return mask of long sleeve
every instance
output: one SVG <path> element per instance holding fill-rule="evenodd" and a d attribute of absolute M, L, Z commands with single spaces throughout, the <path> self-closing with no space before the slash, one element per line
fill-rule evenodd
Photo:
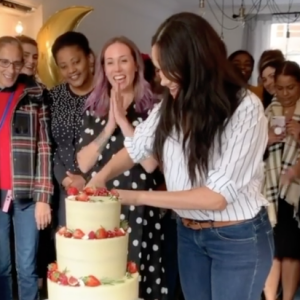
<path fill-rule="evenodd" d="M 38 134 L 37 151 L 37 157 L 36 172 L 34 188 L 34 200 L 43 202 L 50 203 L 51 197 L 53 193 L 52 171 L 51 154 L 50 122 L 49 111 L 47 104 L 46 106 L 43 102 L 38 112 L 38 126 L 39 130 Z"/>
<path fill-rule="evenodd" d="M 59 154 L 57 150 L 57 148 L 54 152 L 54 167 L 53 172 L 54 170 L 54 175 L 59 184 L 61 184 L 63 180 L 66 176 L 67 169 L 60 158 Z"/>
<path fill-rule="evenodd" d="M 136 163 L 140 162 L 151 155 L 153 150 L 153 144 L 155 131 L 158 124 L 159 118 L 159 110 L 162 104 L 158 103 L 154 108 L 146 120 L 138 125 L 135 129 L 133 137 L 125 137 L 124 144 L 132 160 Z"/>
<path fill-rule="evenodd" d="M 263 155 L 266 148 L 268 136 L 268 129 L 267 120 L 264 114 L 263 107 L 259 100 L 253 94 L 244 99 L 227 126 L 222 141 L 222 153 L 214 165 L 214 169 L 209 170 L 206 186 L 212 190 L 223 195 L 227 202 L 231 203 L 237 200 L 239 190 L 248 185 L 257 171 L 263 167 Z"/>

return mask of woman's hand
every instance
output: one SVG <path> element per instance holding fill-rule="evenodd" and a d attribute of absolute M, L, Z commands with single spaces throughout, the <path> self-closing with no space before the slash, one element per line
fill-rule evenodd
<path fill-rule="evenodd" d="M 84 178 L 80 175 L 70 173 L 72 172 L 67 172 L 68 177 L 71 179 L 71 185 L 70 183 L 69 187 L 76 187 L 78 191 L 82 191 L 84 187 L 86 182 Z"/>
<path fill-rule="evenodd" d="M 285 133 L 279 134 L 281 135 L 277 135 L 274 133 L 274 129 L 272 126 L 270 129 L 269 127 L 268 140 L 268 146 L 270 146 L 276 143 L 278 143 L 282 141 L 285 137 Z"/>
<path fill-rule="evenodd" d="M 68 189 L 68 188 L 71 184 L 72 183 L 72 179 L 68 176 L 66 176 L 62 182 L 62 186 L 66 189 Z"/>
<path fill-rule="evenodd" d="M 141 197 L 142 191 L 123 190 L 114 190 L 115 193 L 122 205 L 132 205 L 137 206 L 142 205 L 141 202 Z"/>
<path fill-rule="evenodd" d="M 281 185 L 287 185 L 291 183 L 297 176 L 296 172 L 294 167 L 291 167 L 289 168 L 281 175 L 280 182 Z"/>
<path fill-rule="evenodd" d="M 292 136 L 293 136 L 293 138 L 297 141 L 299 141 L 300 129 L 300 125 L 297 121 L 293 120 L 291 120 L 287 122 L 286 127 L 287 133 Z"/>
<path fill-rule="evenodd" d="M 106 185 L 106 181 L 102 178 L 101 173 L 98 173 L 94 176 L 93 176 L 87 184 L 86 187 L 100 188 L 104 187 L 105 189 Z"/>
<path fill-rule="evenodd" d="M 114 114 L 113 101 L 113 96 L 112 96 L 111 96 L 110 100 L 110 104 L 108 117 L 108 121 L 106 125 L 106 127 L 107 131 L 113 133 L 117 125 Z M 113 95 L 113 90 L 111 94 L 111 95 Z"/>
<path fill-rule="evenodd" d="M 51 209 L 49 203 L 37 202 L 35 206 L 35 218 L 38 230 L 42 230 L 46 228 L 51 222 L 52 217 L 51 213 Z"/>
<path fill-rule="evenodd" d="M 121 93 L 120 87 L 119 84 L 116 92 L 115 90 L 112 94 L 113 96 L 111 99 L 111 105 L 113 109 L 113 112 L 114 118 L 118 126 L 122 127 L 123 124 L 128 122 L 126 116 L 126 111 L 124 108 L 124 99 Z"/>

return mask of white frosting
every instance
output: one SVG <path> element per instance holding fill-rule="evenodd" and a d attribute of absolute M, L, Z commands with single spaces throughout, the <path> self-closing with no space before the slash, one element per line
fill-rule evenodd
<path fill-rule="evenodd" d="M 88 233 L 96 230 L 102 226 L 107 230 L 112 230 L 117 227 L 118 229 L 120 225 L 120 220 L 121 206 L 120 202 L 112 200 L 108 197 L 90 197 L 93 199 L 101 200 L 104 202 L 87 202 L 75 201 L 75 197 L 71 196 L 66 199 L 66 220 L 67 228 L 72 229 L 81 229 L 83 232 Z"/>
<path fill-rule="evenodd" d="M 79 229 L 83 231 L 86 235 L 81 239 L 67 238 L 56 233 L 56 241 L 57 263 L 59 271 L 67 271 L 66 276 L 73 276 L 79 280 L 80 287 L 64 286 L 53 282 L 48 279 L 48 300 L 138 300 L 138 273 L 132 275 L 132 279 L 126 277 L 128 245 L 128 233 L 124 236 L 102 239 L 87 240 L 87 234 L 91 231 L 95 231 L 101 227 L 107 230 L 113 230 L 120 227 L 120 218 L 121 206 L 119 201 L 114 201 L 107 197 L 91 197 L 97 200 L 101 200 L 104 202 L 87 202 L 75 201 L 74 195 L 66 199 L 66 220 L 67 228 L 72 230 Z M 83 277 L 92 275 L 101 280 L 112 280 L 123 281 L 110 285 L 102 285 L 95 287 L 86 287 L 79 277 Z"/>
<path fill-rule="evenodd" d="M 92 275 L 99 279 L 104 278 L 119 279 L 123 277 L 126 272 L 127 264 L 128 233 L 126 236 L 97 240 L 80 240 L 71 238 L 71 239 L 56 234 L 57 263 L 60 271 L 67 269 L 67 275 L 69 274 L 77 278 L 84 276 Z"/>
<path fill-rule="evenodd" d="M 124 283 L 120 283 L 113 285 L 104 285 L 97 287 L 77 287 L 63 286 L 52 282 L 48 279 L 48 299 L 51 300 L 138 300 L 138 274 L 134 274 L 132 278 L 128 279 L 126 278 Z"/>

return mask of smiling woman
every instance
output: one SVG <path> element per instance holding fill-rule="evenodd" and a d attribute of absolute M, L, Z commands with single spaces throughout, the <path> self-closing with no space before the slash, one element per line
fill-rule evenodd
<path fill-rule="evenodd" d="M 20 41 L 10 36 L 0 37 L 0 139 L 1 143 L 0 154 L 0 226 L 1 230 L 0 239 L 0 281 L 1 299 L 8 300 L 13 298 L 12 292 L 11 267 L 10 229 L 14 223 L 14 243 L 16 259 L 16 265 L 20 299 L 38 299 L 37 264 L 37 257 L 39 234 L 39 229 L 45 229 L 51 221 L 50 201 L 53 190 L 52 183 L 51 160 L 51 145 L 49 127 L 49 112 L 43 86 L 36 82 L 33 78 L 20 73 L 24 65 L 23 58 L 23 50 Z"/>
<path fill-rule="evenodd" d="M 54 158 L 54 175 L 60 187 L 60 198 L 58 210 L 58 225 L 65 226 L 65 201 L 66 195 L 65 188 L 75 185 L 80 191 L 85 184 L 85 180 L 77 166 L 75 152 L 76 147 L 80 135 L 81 121 L 85 101 L 93 89 L 93 69 L 91 65 L 94 61 L 94 56 L 90 48 L 88 40 L 83 34 L 76 32 L 67 32 L 57 38 L 52 47 L 52 53 L 55 60 L 64 83 L 52 88 L 49 93 L 51 104 L 51 126 L 55 147 Z"/>
<path fill-rule="evenodd" d="M 36 75 L 38 60 L 38 46 L 37 42 L 33 39 L 29 37 L 23 35 L 15 37 L 21 42 L 22 45 L 24 57 L 24 64 L 23 68 L 21 72 L 28 75 L 29 76 L 34 76 Z"/>
<path fill-rule="evenodd" d="M 150 84 L 144 79 L 144 66 L 141 54 L 134 42 L 125 37 L 117 37 L 108 41 L 103 48 L 97 60 L 95 76 L 95 89 L 86 102 L 86 110 L 83 117 L 83 124 L 80 142 L 80 150 L 77 155 L 79 166 L 90 180 L 89 185 L 93 185 L 93 175 L 101 169 L 123 146 L 125 136 L 133 136 L 135 127 L 148 117 L 148 111 L 152 109 L 156 100 L 151 91 Z M 139 297 L 146 300 L 167 299 L 164 277 L 164 266 L 161 261 L 163 233 L 161 229 L 160 210 L 149 206 L 122 206 L 121 218 L 127 220 L 131 230 L 130 235 L 128 256 L 130 261 L 135 261 L 140 267 L 141 280 Z M 159 184 L 158 170 L 154 171 L 157 166 L 156 160 L 150 159 L 141 164 L 137 164 L 106 184 L 108 188 L 123 188 L 135 190 L 154 190 Z"/>
<path fill-rule="evenodd" d="M 222 300 L 259 299 L 271 266 L 274 251 L 272 230 L 265 207 L 268 203 L 261 193 L 261 186 L 264 168 L 262 159 L 267 143 L 267 122 L 260 99 L 248 90 L 247 86 L 224 54 L 224 47 L 219 36 L 206 20 L 193 13 L 180 13 L 172 16 L 162 23 L 152 39 L 152 58 L 161 78 L 161 84 L 167 88 L 167 92 L 163 99 L 151 112 L 148 118 L 136 127 L 133 136 L 127 135 L 124 142 L 125 148 L 116 154 L 100 171 L 95 177 L 94 184 L 103 185 L 128 169 L 152 156 L 160 165 L 164 174 L 168 191 L 137 191 L 117 189 L 121 202 L 125 205 L 146 205 L 174 209 L 178 216 L 178 256 L 180 277 L 185 299 Z"/>

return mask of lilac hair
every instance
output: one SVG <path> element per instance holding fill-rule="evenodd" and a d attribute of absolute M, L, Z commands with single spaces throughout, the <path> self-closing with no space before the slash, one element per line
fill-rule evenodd
<path fill-rule="evenodd" d="M 96 66 L 94 78 L 94 87 L 95 87 L 93 91 L 86 101 L 85 110 L 94 111 L 94 116 L 101 117 L 107 115 L 109 109 L 110 97 L 110 92 L 111 86 L 109 82 L 106 77 L 104 69 L 104 55 L 107 48 L 111 45 L 115 43 L 120 43 L 124 44 L 129 47 L 133 56 L 135 62 L 137 66 L 137 72 L 134 81 L 134 100 L 136 104 L 136 112 L 142 113 L 152 109 L 156 101 L 154 96 L 151 90 L 150 84 L 144 79 L 144 63 L 140 52 L 134 42 L 127 38 L 123 36 L 119 37 L 116 37 L 108 41 L 104 46 L 96 61 Z"/>

